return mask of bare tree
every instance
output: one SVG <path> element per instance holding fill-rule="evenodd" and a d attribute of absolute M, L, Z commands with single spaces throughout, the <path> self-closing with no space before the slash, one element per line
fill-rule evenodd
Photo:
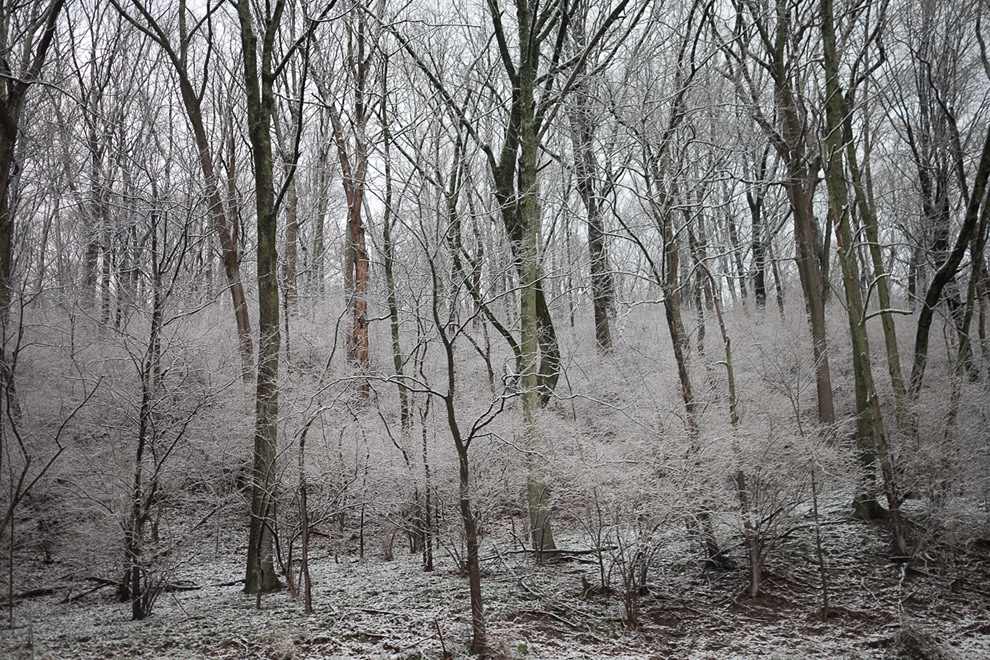
<path fill-rule="evenodd" d="M 824 54 L 825 86 L 825 133 L 823 143 L 823 159 L 832 225 L 836 231 L 839 260 L 841 265 L 852 348 L 856 402 L 857 439 L 864 466 L 871 469 L 875 458 L 879 458 L 894 534 L 894 554 L 899 557 L 907 557 L 908 551 L 904 527 L 900 512 L 900 497 L 895 482 L 895 473 L 877 390 L 874 383 L 866 325 L 866 314 L 861 289 L 859 268 L 850 218 L 852 209 L 850 205 L 844 165 L 847 110 L 844 94 L 839 81 L 839 65 L 833 4 L 831 0 L 821 0 L 821 29 Z M 874 517 L 869 510 L 873 497 L 870 493 L 857 499 L 858 513 L 865 517 Z"/>
<path fill-rule="evenodd" d="M 280 587 L 273 563 L 271 518 L 273 507 L 278 414 L 280 334 L 276 236 L 277 212 L 272 153 L 271 122 L 275 104 L 273 82 L 286 60 L 276 62 L 275 40 L 285 8 L 285 0 L 270 4 L 257 17 L 248 0 L 240 0 L 237 6 L 243 57 L 248 129 L 254 166 L 258 248 L 259 342 L 259 357 L 257 377 L 256 422 L 252 479 L 251 518 L 245 589 L 249 593 L 269 591 Z M 259 52 L 255 22 L 261 33 L 261 48 Z"/>
<path fill-rule="evenodd" d="M 369 22 L 368 10 L 363 1 L 352 2 L 342 23 L 346 32 L 340 50 L 346 83 L 343 89 L 329 84 L 336 72 L 328 70 L 316 78 L 322 102 L 329 116 L 333 139 L 340 165 L 348 212 L 344 248 L 344 288 L 352 318 L 352 326 L 348 336 L 348 357 L 360 373 L 366 375 L 370 365 L 368 303 L 370 280 L 370 267 L 364 218 L 370 150 L 367 133 L 369 120 L 374 117 L 374 100 L 370 99 L 375 53 Z M 366 398 L 370 391 L 367 381 L 361 378 L 358 389 L 361 398 Z M 345 117 L 343 106 L 336 95 L 353 97 Z"/>
<path fill-rule="evenodd" d="M 208 1 L 201 16 L 187 7 L 185 0 L 181 0 L 175 9 L 178 34 L 177 39 L 167 26 L 173 20 L 171 12 L 156 15 L 150 5 L 138 0 L 130 2 L 139 14 L 133 17 L 117 0 L 112 0 L 114 6 L 126 20 L 152 39 L 161 48 L 177 77 L 180 95 L 193 135 L 206 188 L 205 196 L 209 206 L 209 214 L 220 243 L 221 258 L 231 298 L 238 337 L 245 382 L 250 383 L 254 367 L 253 346 L 251 335 L 251 328 L 240 270 L 240 260 L 233 221 L 226 212 L 221 195 L 221 183 L 215 164 L 215 146 L 211 144 L 206 127 L 203 104 L 211 72 L 211 61 L 214 56 L 214 14 L 224 3 Z M 200 72 L 195 71 L 195 47 L 200 42 L 206 47 Z"/>
<path fill-rule="evenodd" d="M 818 416 L 822 424 L 833 424 L 835 419 L 825 324 L 825 302 L 828 286 L 826 255 L 830 230 L 822 231 L 815 218 L 813 206 L 821 160 L 813 128 L 815 120 L 808 105 L 805 87 L 810 72 L 802 64 L 811 45 L 802 37 L 814 18 L 807 5 L 780 1 L 734 0 L 733 6 L 737 14 L 729 36 L 721 37 L 730 77 L 735 81 L 740 99 L 749 106 L 754 120 L 762 129 L 784 165 L 784 182 L 793 219 L 796 260 L 813 340 L 813 353 L 817 371 Z M 773 87 L 773 108 L 769 116 L 762 106 L 762 91 L 752 67 L 762 67 L 771 78 Z M 754 40 L 759 51 L 754 52 L 751 45 Z"/>
<path fill-rule="evenodd" d="M 611 350 L 612 344 L 609 315 L 614 289 L 613 279 L 609 267 L 604 218 L 604 196 L 605 186 L 599 175 L 595 151 L 596 128 L 602 109 L 593 102 L 593 93 L 596 77 L 584 74 L 575 82 L 569 111 L 574 157 L 574 167 L 578 192 L 586 211 L 590 265 L 591 294 L 597 344 L 604 351 Z M 575 14 L 571 28 L 574 52 L 579 53 L 586 47 L 585 23 L 587 19 L 587 7 L 582 7 Z"/>

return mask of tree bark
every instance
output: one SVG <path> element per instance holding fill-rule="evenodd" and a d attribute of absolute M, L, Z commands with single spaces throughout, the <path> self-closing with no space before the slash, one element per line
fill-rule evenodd
<path fill-rule="evenodd" d="M 383 133 L 385 192 L 382 226 L 383 235 L 382 240 L 383 264 L 386 288 L 386 299 L 389 315 L 394 371 L 398 389 L 401 427 L 404 433 L 408 433 L 412 424 L 408 392 L 403 371 L 403 358 L 401 344 L 397 296 L 394 273 L 394 250 L 391 232 L 393 220 L 392 196 L 391 137 L 387 112 L 387 89 L 383 87 L 381 105 L 381 118 Z M 386 85 L 388 60 L 384 60 L 383 85 Z"/>
<path fill-rule="evenodd" d="M 824 285 L 821 266 L 818 258 L 816 233 L 811 209 L 815 176 L 794 160 L 789 160 L 788 165 L 788 180 L 787 191 L 792 207 L 796 254 L 795 259 L 804 296 L 807 316 L 811 328 L 813 356 L 816 373 L 816 386 L 819 422 L 828 425 L 834 424 L 835 418 L 827 344 L 827 331 L 825 322 Z M 809 191 L 802 183 L 810 186 Z"/>
<path fill-rule="evenodd" d="M 832 0 L 821 0 L 821 28 L 823 39 L 825 79 L 825 133 L 823 145 L 823 158 L 829 201 L 829 210 L 836 233 L 836 242 L 843 279 L 853 355 L 857 410 L 857 438 L 865 475 L 870 475 L 875 458 L 879 458 L 894 535 L 894 554 L 899 557 L 907 557 L 908 550 L 903 522 L 900 513 L 900 499 L 894 479 L 895 473 L 872 373 L 865 313 L 851 227 L 847 185 L 844 178 L 843 157 L 845 151 L 844 128 L 847 111 L 838 78 L 839 64 L 836 45 Z M 860 500 L 866 502 L 871 496 L 867 485 L 866 497 Z"/>
<path fill-rule="evenodd" d="M 827 334 L 825 322 L 825 300 L 828 282 L 824 273 L 827 263 L 822 261 L 822 249 L 813 212 L 813 201 L 819 165 L 809 138 L 810 127 L 791 73 L 793 55 L 789 50 L 797 38 L 792 25 L 791 6 L 779 0 L 775 5 L 774 16 L 776 23 L 772 30 L 765 22 L 767 18 L 753 3 L 746 5 L 756 25 L 766 53 L 765 59 L 758 59 L 772 77 L 777 128 L 755 108 L 754 115 L 783 162 L 786 175 L 785 186 L 793 215 L 796 261 L 812 337 L 812 346 L 815 365 L 819 423 L 829 425 L 834 424 L 835 416 L 827 347 Z M 745 43 L 740 42 L 746 57 Z"/>
<path fill-rule="evenodd" d="M 929 336 L 935 308 L 942 296 L 944 289 L 955 276 L 976 230 L 981 206 L 990 176 L 990 129 L 988 129 L 970 196 L 966 201 L 965 216 L 954 246 L 943 264 L 936 272 L 927 290 L 919 316 L 916 333 L 913 362 L 909 391 L 912 398 L 916 398 L 920 392 L 928 357 Z"/>
<path fill-rule="evenodd" d="M 610 299 L 614 288 L 608 264 L 602 201 L 597 180 L 597 164 L 594 153 L 595 128 L 593 110 L 587 86 L 590 81 L 584 80 L 575 84 L 572 95 L 573 107 L 570 113 L 571 134 L 574 151 L 574 164 L 578 192 L 586 211 L 590 260 L 590 276 L 596 343 L 602 351 L 610 351 L 612 346 L 609 316 Z M 576 48 L 579 52 L 586 46 L 583 17 L 577 17 L 571 26 Z"/>
<path fill-rule="evenodd" d="M 14 221 L 9 202 L 9 188 L 21 118 L 28 90 L 40 74 L 56 31 L 58 17 L 64 4 L 64 0 L 54 0 L 39 14 L 37 23 L 29 26 L 30 32 L 23 34 L 25 49 L 21 70 L 14 72 L 9 71 L 10 64 L 5 60 L 3 64 L 4 75 L 0 87 L 0 313 L 6 323 L 6 311 L 10 301 L 10 286 L 13 262 L 12 254 Z M 4 35 L 4 45 L 12 50 L 16 48 L 14 43 L 6 43 L 8 39 L 16 39 L 19 35 Z M 43 29 L 36 46 L 32 44 L 35 32 L 43 24 Z M 17 9 L 4 7 L 0 11 L 6 13 Z"/>
<path fill-rule="evenodd" d="M 540 351 L 538 303 L 540 284 L 541 213 L 538 194 L 539 127 L 536 117 L 535 91 L 539 52 L 535 34 L 530 33 L 534 26 L 528 1 L 517 2 L 517 16 L 521 48 L 517 73 L 518 77 L 519 112 L 518 211 L 521 228 L 517 259 L 519 264 L 521 305 L 520 318 L 521 325 L 520 344 L 522 360 L 521 380 L 524 434 L 528 456 L 528 481 L 527 488 L 532 540 L 539 559 L 544 552 L 556 549 L 550 524 L 549 493 L 544 480 L 541 454 L 542 442 L 538 419 L 540 404 Z"/>
<path fill-rule="evenodd" d="M 256 392 L 256 416 L 251 505 L 251 518 L 245 590 L 250 593 L 275 590 L 280 586 L 273 564 L 271 518 L 276 476 L 275 466 L 279 401 L 278 383 L 280 339 L 276 233 L 277 219 L 274 190 L 271 123 L 274 104 L 272 63 L 274 38 L 284 9 L 284 0 L 276 2 L 271 14 L 263 17 L 259 24 L 264 29 L 260 72 L 258 68 L 258 42 L 252 23 L 251 4 L 246 0 L 239 0 L 237 7 L 244 64 L 249 136 L 254 164 L 256 196 L 259 315 L 259 357 Z"/>
<path fill-rule="evenodd" d="M 292 173 L 295 169 L 298 158 L 298 146 L 295 142 L 301 127 L 302 116 L 294 116 L 291 107 L 284 114 L 277 102 L 273 110 L 273 124 L 278 142 L 279 156 L 285 175 L 284 197 L 285 209 L 285 248 L 282 272 L 282 283 L 285 293 L 283 304 L 286 314 L 286 334 L 288 334 L 288 317 L 296 315 L 298 300 L 298 261 L 300 222 L 298 210 L 299 202 L 296 180 Z M 296 68 L 293 61 L 289 67 L 289 80 L 286 85 L 286 95 L 290 101 L 305 94 L 305 89 L 301 89 L 297 77 Z M 288 348 L 288 336 L 285 344 Z"/>
<path fill-rule="evenodd" d="M 914 426 L 909 409 L 909 399 L 902 373 L 888 281 L 889 277 L 883 262 L 876 214 L 866 195 L 866 186 L 863 174 L 859 166 L 857 150 L 853 139 L 852 114 L 847 110 L 843 123 L 843 137 L 845 141 L 847 163 L 856 201 L 869 249 L 873 270 L 873 280 L 876 284 L 886 351 L 888 371 L 895 399 L 895 410 L 899 433 L 906 439 L 914 435 Z"/>
<path fill-rule="evenodd" d="M 179 3 L 179 38 L 178 51 L 174 48 L 167 34 L 141 0 L 131 0 L 144 19 L 142 23 L 129 15 L 117 1 L 113 0 L 115 8 L 129 22 L 154 40 L 162 48 L 177 77 L 181 99 L 194 136 L 200 168 L 203 174 L 210 219 L 218 238 L 224 272 L 231 298 L 238 338 L 238 348 L 241 359 L 243 381 L 249 385 L 254 369 L 254 355 L 251 327 L 241 275 L 236 232 L 232 218 L 226 213 L 221 195 L 221 185 L 203 117 L 201 93 L 194 87 L 188 68 L 188 53 L 191 38 L 186 29 L 185 2 Z M 234 156 L 232 126 L 229 168 L 234 166 Z M 205 88 L 207 72 L 204 68 L 201 90 Z"/>
<path fill-rule="evenodd" d="M 474 429 L 468 437 L 464 437 L 457 419 L 455 400 L 456 373 L 453 337 L 449 336 L 445 323 L 440 317 L 438 300 L 439 286 L 435 265 L 431 264 L 433 284 L 433 296 L 432 307 L 433 319 L 443 347 L 446 366 L 446 392 L 442 397 L 447 424 L 458 455 L 458 499 L 467 547 L 466 568 L 468 573 L 472 626 L 472 640 L 470 650 L 472 654 L 484 655 L 487 650 L 487 636 L 481 584 L 478 526 L 472 508 L 469 451 Z M 452 298 L 456 306 L 456 294 Z M 424 442 L 424 464 L 426 455 Z"/>
<path fill-rule="evenodd" d="M 363 219 L 363 211 L 368 165 L 368 150 L 365 133 L 368 116 L 366 101 L 366 87 L 372 61 L 372 52 L 366 52 L 367 20 L 365 13 L 355 8 L 353 20 L 358 24 L 349 31 L 349 38 L 355 41 L 349 44 L 348 73 L 354 95 L 352 113 L 353 135 L 353 150 L 348 149 L 342 118 L 338 109 L 331 104 L 330 115 L 334 138 L 342 170 L 342 182 L 348 208 L 345 251 L 345 292 L 352 317 L 351 332 L 348 337 L 348 358 L 361 374 L 357 391 L 364 400 L 370 393 L 370 386 L 366 378 L 369 367 L 368 301 L 370 268 Z"/>
<path fill-rule="evenodd" d="M 758 307 L 765 307 L 767 295 L 767 251 L 766 247 L 767 239 L 763 216 L 765 196 L 765 181 L 768 171 L 768 161 L 771 147 L 767 145 L 762 151 L 761 159 L 757 166 L 755 174 L 755 190 L 747 190 L 746 195 L 747 204 L 750 210 L 751 221 L 752 275 L 755 299 Z"/>

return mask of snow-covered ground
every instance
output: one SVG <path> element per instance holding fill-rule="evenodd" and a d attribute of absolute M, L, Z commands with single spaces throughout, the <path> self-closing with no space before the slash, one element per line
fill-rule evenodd
<path fill-rule="evenodd" d="M 641 626 L 632 632 L 623 624 L 621 602 L 617 594 L 583 594 L 582 574 L 594 585 L 598 568 L 586 555 L 540 567 L 506 543 L 486 542 L 483 585 L 493 657 L 558 659 L 635 658 L 718 660 L 768 658 L 879 658 L 904 621 L 922 627 L 960 658 L 990 658 L 990 588 L 987 549 L 976 548 L 960 562 L 918 560 L 910 569 L 884 561 L 883 532 L 860 523 L 836 519 L 828 527 L 828 555 L 836 558 L 828 567 L 830 606 L 835 610 L 827 623 L 820 620 L 821 595 L 819 571 L 807 538 L 795 534 L 769 560 L 764 594 L 753 602 L 744 595 L 746 576 L 740 556 L 735 571 L 705 572 L 688 557 L 660 553 L 650 575 L 650 593 L 642 598 Z M 26 560 L 19 565 L 18 593 L 45 586 L 54 590 L 48 595 L 21 598 L 13 610 L 15 628 L 0 631 L 0 657 L 68 659 L 125 658 L 267 658 L 280 660 L 316 658 L 440 658 L 446 649 L 453 657 L 465 657 L 469 633 L 467 580 L 458 576 L 452 559 L 438 554 L 435 572 L 422 572 L 418 557 L 397 549 L 395 561 L 342 555 L 336 564 L 329 544 L 316 543 L 312 559 L 315 615 L 305 616 L 302 605 L 285 591 L 263 597 L 260 611 L 255 598 L 241 592 L 242 549 L 234 542 L 188 556 L 176 578 L 201 588 L 161 595 L 151 618 L 131 622 L 129 605 L 115 602 L 111 587 L 69 602 L 68 598 L 94 586 L 77 576 L 63 575 L 59 565 Z"/>

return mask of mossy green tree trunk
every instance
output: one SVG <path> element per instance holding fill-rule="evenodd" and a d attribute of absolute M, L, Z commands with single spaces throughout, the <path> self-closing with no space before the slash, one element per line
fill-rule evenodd
<path fill-rule="evenodd" d="M 538 417 L 540 405 L 539 374 L 540 350 L 537 299 L 540 278 L 541 224 L 538 182 L 538 164 L 541 140 L 540 123 L 537 113 L 535 91 L 540 54 L 540 39 L 536 32 L 534 9 L 527 0 L 519 0 L 516 4 L 520 50 L 517 72 L 519 145 L 517 177 L 517 220 L 519 227 L 516 254 L 521 287 L 520 344 L 522 361 L 521 379 L 524 434 L 528 460 L 528 482 L 527 487 L 532 541 L 535 549 L 539 554 L 556 548 L 550 524 L 549 492 L 544 478 L 541 434 Z"/>
<path fill-rule="evenodd" d="M 563 53 L 576 12 L 586 9 L 581 3 L 561 4 L 514 0 L 516 34 L 505 29 L 505 10 L 494 1 L 487 4 L 502 70 L 512 91 L 506 106 L 502 145 L 495 150 L 483 136 L 481 127 L 454 98 L 433 66 L 417 54 L 410 41 L 393 27 L 385 26 L 410 56 L 485 155 L 492 175 L 495 194 L 519 279 L 521 323 L 520 339 L 517 343 L 483 304 L 479 307 L 515 351 L 520 379 L 524 428 L 530 471 L 527 485 L 533 545 L 544 552 L 555 548 L 549 522 L 549 495 L 544 480 L 539 408 L 549 401 L 560 374 L 560 355 L 557 338 L 542 284 L 540 256 L 542 246 L 539 193 L 540 156 L 546 132 L 593 53 L 616 25 L 635 23 L 647 7 L 645 3 L 627 17 L 625 12 L 630 0 L 621 0 L 597 13 L 595 26 L 581 51 L 568 59 Z M 477 290 L 471 294 L 478 303 Z"/>
<path fill-rule="evenodd" d="M 278 384 L 280 339 L 279 322 L 279 294 L 277 280 L 276 213 L 271 132 L 271 124 L 274 105 L 273 82 L 273 60 L 276 35 L 285 5 L 283 0 L 268 5 L 266 13 L 258 17 L 258 25 L 261 30 L 261 53 L 255 31 L 252 4 L 247 0 L 240 0 L 237 4 L 243 60 L 249 137 L 254 166 L 257 224 L 257 269 L 259 308 L 259 356 L 257 377 L 254 458 L 252 476 L 251 517 L 245 589 L 249 593 L 277 589 L 279 585 L 273 561 L 271 520 L 276 473 L 275 468 L 279 398 Z"/>
<path fill-rule="evenodd" d="M 511 48 L 502 19 L 502 12 L 494 1 L 488 5 L 502 64 L 513 90 L 501 149 L 497 158 L 490 148 L 486 150 L 495 185 L 495 191 L 519 276 L 521 323 L 519 347 L 519 364 L 525 440 L 529 459 L 528 494 L 532 542 L 539 553 L 555 549 L 550 520 L 550 498 L 544 476 L 539 411 L 549 400 L 560 374 L 560 354 L 556 334 L 542 285 L 541 262 L 542 239 L 539 188 L 539 158 L 548 126 L 584 68 L 590 53 L 597 48 L 611 27 L 622 19 L 628 0 L 622 0 L 605 13 L 579 53 L 564 67 L 559 67 L 572 25 L 584 8 L 579 2 L 565 7 L 552 3 L 545 5 L 527 0 L 515 0 L 516 42 Z"/>
<path fill-rule="evenodd" d="M 884 428 L 884 422 L 872 373 L 865 313 L 853 234 L 851 227 L 847 184 L 845 178 L 843 158 L 845 152 L 844 135 L 845 118 L 847 111 L 838 79 L 839 69 L 832 0 L 821 0 L 821 28 L 823 40 L 825 79 L 825 133 L 823 143 L 823 160 L 832 224 L 836 229 L 837 250 L 842 273 L 853 354 L 858 448 L 867 480 L 872 473 L 874 462 L 879 459 L 894 535 L 894 554 L 900 557 L 907 557 L 907 546 L 904 527 L 900 511 L 900 499 L 896 487 L 892 456 Z M 865 495 L 857 499 L 866 507 L 872 498 L 868 482 Z"/>

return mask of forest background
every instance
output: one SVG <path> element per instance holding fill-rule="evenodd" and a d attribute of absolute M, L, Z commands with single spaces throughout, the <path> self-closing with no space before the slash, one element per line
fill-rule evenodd
<path fill-rule="evenodd" d="M 280 588 L 307 614 L 320 609 L 313 579 L 346 556 L 444 567 L 468 579 L 456 647 L 505 655 L 503 630 L 520 615 L 485 600 L 485 576 L 586 566 L 574 598 L 617 609 L 616 627 L 641 632 L 664 618 L 657 586 L 714 579 L 740 608 L 762 606 L 801 571 L 802 606 L 816 621 L 859 621 L 842 593 L 866 572 L 898 591 L 879 607 L 900 625 L 910 610 L 938 620 L 943 638 L 988 635 L 963 615 L 984 599 L 990 529 L 989 276 L 985 248 L 990 228 L 990 71 L 985 0 L 665 0 L 466 0 L 462 2 L 46 0 L 0 4 L 0 526 L 10 628 L 23 631 L 43 603 L 79 607 L 104 596 L 137 621 L 152 615 L 161 596 L 204 587 L 183 572 L 236 558 L 248 601 L 260 608 Z M 428 641 L 448 655 L 440 620 Z M 539 620 L 562 614 L 542 603 Z"/>

